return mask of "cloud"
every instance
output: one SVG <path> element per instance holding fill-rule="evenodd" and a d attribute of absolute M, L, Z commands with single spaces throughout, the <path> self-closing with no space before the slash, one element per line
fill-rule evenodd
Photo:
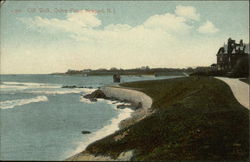
<path fill-rule="evenodd" d="M 99 26 L 103 23 L 100 22 L 102 21 L 97 18 L 97 13 L 93 12 L 89 12 L 85 10 L 81 10 L 80 12 L 74 13 L 68 13 L 65 19 L 59 19 L 53 18 L 49 19 L 47 18 L 43 18 L 39 16 L 32 18 L 21 18 L 20 20 L 27 25 L 32 28 L 40 28 L 55 29 L 59 31 L 77 33 L 81 32 L 82 33 L 87 30 L 94 30 L 94 28 Z M 132 28 L 132 27 L 127 24 L 111 24 L 105 27 L 103 31 L 112 31 L 116 32 L 132 30 L 134 28 L 137 28 L 141 26 L 150 30 L 160 30 L 165 31 L 170 33 L 172 32 L 176 33 L 183 32 L 187 32 L 192 27 L 187 24 L 186 23 L 186 19 L 182 17 L 178 16 L 174 14 L 167 13 L 165 14 L 159 15 L 155 15 L 148 18 L 145 22 L 140 25 L 136 26 Z"/>
<path fill-rule="evenodd" d="M 118 31 L 116 32 L 121 31 L 127 31 L 131 29 L 132 27 L 130 25 L 124 24 L 111 24 L 107 26 L 106 25 L 105 30 L 110 31 Z"/>
<path fill-rule="evenodd" d="M 20 19 L 23 23 L 27 24 L 31 28 L 38 30 L 42 32 L 52 31 L 53 35 L 57 32 L 62 32 L 67 33 L 72 38 L 77 41 L 83 41 L 86 43 L 102 43 L 106 44 L 111 43 L 117 44 L 118 43 L 130 44 L 133 43 L 138 45 L 136 46 L 142 47 L 147 43 L 149 47 L 157 43 L 162 40 L 167 41 L 173 41 L 177 36 L 188 34 L 193 27 L 187 24 L 185 18 L 174 15 L 176 14 L 167 13 L 160 15 L 154 15 L 150 17 L 142 23 L 138 25 L 133 27 L 127 24 L 110 24 L 101 28 L 95 28 L 102 25 L 102 21 L 98 19 L 96 13 L 83 10 L 77 13 L 71 13 L 66 15 L 65 19 L 61 19 L 51 18 L 51 19 L 39 17 L 29 18 L 24 18 Z"/>
<path fill-rule="evenodd" d="M 180 6 L 176 6 L 175 13 L 177 15 L 181 17 L 185 17 L 184 18 L 193 20 L 198 21 L 200 19 L 200 15 L 201 14 L 197 13 L 196 8 L 195 8 L 192 6 L 184 6 L 178 5 Z"/>
<path fill-rule="evenodd" d="M 169 33 L 188 32 L 190 28 L 192 27 L 186 24 L 186 20 L 182 17 L 179 17 L 173 14 L 167 13 L 166 14 L 160 15 L 155 15 L 148 18 L 143 24 L 143 25 L 145 28 L 154 29 L 158 29 L 169 32 Z"/>
<path fill-rule="evenodd" d="M 208 33 L 215 33 L 219 31 L 220 30 L 216 28 L 212 22 L 207 20 L 205 23 L 200 26 L 197 30 L 199 33 L 205 33 L 203 34 Z"/>
<path fill-rule="evenodd" d="M 54 71 L 65 71 L 69 68 L 77 69 L 90 68 L 98 68 L 102 67 L 107 68 L 111 67 L 132 68 L 147 65 L 155 67 L 183 67 L 191 65 L 193 66 L 205 64 L 211 64 L 214 54 L 218 51 L 214 40 L 208 40 L 205 42 L 211 42 L 211 46 L 196 39 L 191 33 L 195 26 L 190 25 L 189 20 L 199 20 L 199 15 L 193 7 L 189 6 L 177 6 L 176 13 L 168 13 L 152 15 L 140 24 L 133 26 L 126 24 L 109 24 L 104 27 L 96 13 L 84 11 L 77 13 L 67 14 L 64 19 L 36 17 L 32 18 L 25 18 L 19 19 L 32 29 L 44 32 L 53 31 L 53 34 L 61 35 L 62 33 L 67 35 L 71 38 L 68 42 L 63 44 L 63 41 L 57 41 L 57 46 L 53 46 L 54 42 L 45 50 L 41 52 L 36 52 L 38 48 L 32 47 L 32 53 L 47 53 L 48 55 L 38 63 L 39 67 L 45 66 L 43 62 L 47 62 L 55 67 Z M 35 61 L 30 60 L 29 64 L 32 66 Z M 52 68 L 48 69 L 44 67 L 44 70 L 51 70 Z M 54 59 L 59 57 L 61 60 Z M 18 51 L 24 51 L 24 48 Z"/>
<path fill-rule="evenodd" d="M 26 24 L 31 28 L 45 28 L 51 30 L 56 30 L 70 32 L 77 32 L 83 29 L 88 29 L 96 27 L 101 25 L 101 20 L 100 20 L 96 17 L 97 15 L 97 13 L 84 10 L 80 10 L 79 12 L 69 13 L 67 14 L 66 19 L 61 19 L 51 18 L 53 19 L 44 18 L 37 16 L 32 19 L 33 18 L 23 18 L 19 19 L 24 23 Z"/>

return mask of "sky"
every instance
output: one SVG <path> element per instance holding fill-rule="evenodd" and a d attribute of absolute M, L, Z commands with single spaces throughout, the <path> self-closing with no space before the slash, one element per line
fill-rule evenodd
<path fill-rule="evenodd" d="M 49 1 L 7 1 L 1 7 L 1 37 L 0 74 L 44 74 L 58 72 L 65 72 L 69 69 L 81 70 L 86 69 L 110 68 L 114 67 L 121 68 L 135 68 L 143 66 L 148 66 L 151 68 L 163 67 L 170 68 L 182 68 L 202 66 L 209 66 L 216 62 L 216 54 L 218 50 L 227 40 L 230 37 L 238 42 L 241 38 L 245 43 L 249 43 L 249 1 Z"/>

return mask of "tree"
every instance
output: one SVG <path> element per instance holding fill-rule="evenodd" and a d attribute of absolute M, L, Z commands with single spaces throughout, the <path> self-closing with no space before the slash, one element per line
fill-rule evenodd
<path fill-rule="evenodd" d="M 111 71 L 115 71 L 119 70 L 115 67 L 110 68 Z"/>

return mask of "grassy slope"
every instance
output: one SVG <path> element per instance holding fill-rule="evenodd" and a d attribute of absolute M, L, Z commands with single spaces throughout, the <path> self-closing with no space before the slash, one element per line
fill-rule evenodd
<path fill-rule="evenodd" d="M 223 82 L 213 78 L 203 77 L 190 77 L 188 78 L 180 78 L 167 80 L 147 81 L 121 84 L 123 86 L 140 88 L 144 92 L 153 98 L 154 102 L 152 108 L 156 110 L 156 113 L 127 128 L 121 130 L 111 135 L 88 146 L 87 151 L 97 155 L 108 155 L 116 158 L 122 151 L 135 150 L 134 156 L 132 160 L 230 160 L 244 160 L 248 159 L 249 153 L 249 111 L 238 103 L 234 97 L 229 87 Z M 125 132 L 129 133 L 122 139 L 115 142 L 114 137 Z"/>

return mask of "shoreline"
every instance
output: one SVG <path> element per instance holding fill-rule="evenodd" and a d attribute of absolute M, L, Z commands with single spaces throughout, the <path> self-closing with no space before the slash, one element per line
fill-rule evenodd
<path fill-rule="evenodd" d="M 117 104 L 121 104 L 123 102 L 112 103 L 112 101 L 102 99 L 98 99 L 97 103 L 98 102 L 105 102 L 105 104 L 111 105 L 113 109 L 118 109 L 116 110 L 120 112 L 119 113 L 108 121 L 111 122 L 96 131 L 88 135 L 90 136 L 86 138 L 88 139 L 84 141 L 80 141 L 77 147 L 72 151 L 68 153 L 68 157 L 72 157 L 80 153 L 87 148 L 88 145 L 109 135 L 119 130 L 120 129 L 119 126 L 120 122 L 124 120 L 125 119 L 130 118 L 132 113 L 134 112 L 132 109 L 128 108 L 120 109 L 116 108 Z"/>
<path fill-rule="evenodd" d="M 88 145 L 84 151 L 65 160 L 78 161 L 126 161 L 133 160 L 137 161 L 166 160 L 189 160 L 222 161 L 220 160 L 244 161 L 249 158 L 249 110 L 238 102 L 229 86 L 224 82 L 212 77 L 197 77 L 193 76 L 189 77 L 160 80 L 125 83 L 118 87 L 103 87 L 102 90 L 110 97 L 115 97 L 119 99 L 130 99 L 137 104 L 144 99 L 137 93 L 144 94 L 150 98 L 153 103 L 149 108 L 145 102 L 140 104 L 148 109 L 141 108 L 136 110 L 131 117 L 121 122 L 121 129 L 107 136 Z M 135 94 L 131 96 L 131 92 L 136 92 Z"/>
<path fill-rule="evenodd" d="M 106 96 L 110 98 L 115 99 L 116 104 L 112 103 L 107 103 L 109 104 L 116 105 L 117 107 L 117 103 L 123 103 L 121 102 L 125 101 L 128 103 L 130 103 L 135 107 L 141 103 L 141 107 L 136 110 L 130 107 L 131 108 L 125 108 L 121 109 L 124 110 L 128 109 L 132 111 L 129 114 L 126 118 L 119 118 L 120 114 L 115 118 L 114 118 L 110 120 L 118 119 L 116 118 L 120 119 L 116 122 L 118 129 L 105 133 L 99 138 L 95 138 L 95 134 L 88 142 L 84 142 L 73 152 L 78 152 L 69 157 L 70 158 L 65 159 L 65 161 L 77 161 L 81 160 L 94 161 L 108 161 L 119 160 L 117 159 L 124 161 L 130 160 L 130 159 L 133 155 L 132 151 L 125 152 L 122 154 L 116 159 L 112 159 L 111 157 L 105 156 L 95 156 L 91 154 L 90 154 L 85 150 L 88 146 L 89 145 L 105 137 L 115 133 L 117 131 L 118 131 L 135 123 L 152 113 L 151 111 L 147 111 L 150 109 L 153 102 L 152 98 L 145 94 L 145 93 L 138 91 L 134 89 L 130 89 L 125 87 L 105 86 L 100 88 L 100 89 Z M 110 125 L 105 126 L 95 133 L 99 133 L 105 131 L 105 127 L 113 126 L 112 122 Z M 112 102 L 112 100 L 108 99 L 101 99 L 103 100 Z M 118 140 L 123 137 L 117 137 L 117 141 Z"/>

